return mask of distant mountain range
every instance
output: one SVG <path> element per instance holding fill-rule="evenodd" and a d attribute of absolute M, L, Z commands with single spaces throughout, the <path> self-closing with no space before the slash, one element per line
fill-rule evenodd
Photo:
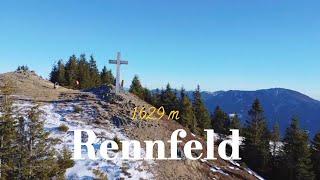
<path fill-rule="evenodd" d="M 310 97 L 296 91 L 282 88 L 274 88 L 270 89 L 266 89 L 253 91 L 242 91 L 238 90 L 222 91 L 212 92 L 204 91 L 201 93 L 204 101 L 211 113 L 213 113 L 216 107 L 220 106 L 226 113 L 231 114 L 237 113 L 240 115 L 243 125 L 248 118 L 248 112 L 251 107 L 253 102 L 257 98 L 261 101 L 269 127 L 272 127 L 276 120 L 279 122 L 281 133 L 284 134 L 285 130 L 290 124 L 293 117 L 298 115 L 300 122 L 300 126 L 309 131 L 310 138 L 313 138 L 316 133 L 320 131 L 320 101 L 313 99 Z M 192 100 L 193 91 L 187 91 Z"/>
<path fill-rule="evenodd" d="M 243 124 L 247 118 L 247 113 L 251 106 L 255 98 L 259 98 L 264 109 L 267 120 L 269 126 L 272 126 L 276 120 L 279 122 L 282 134 L 289 125 L 292 119 L 295 115 L 299 117 L 301 127 L 305 128 L 310 132 L 310 136 L 313 138 L 314 134 L 320 131 L 320 102 L 305 95 L 296 91 L 280 88 L 275 88 L 271 89 L 267 89 L 254 91 L 246 91 L 232 90 L 228 91 L 208 92 L 202 92 L 202 96 L 210 112 L 213 112 L 217 106 L 221 106 L 225 112 L 230 114 L 234 113 L 238 113 L 241 117 Z M 192 91 L 188 91 L 189 94 L 192 98 Z"/>

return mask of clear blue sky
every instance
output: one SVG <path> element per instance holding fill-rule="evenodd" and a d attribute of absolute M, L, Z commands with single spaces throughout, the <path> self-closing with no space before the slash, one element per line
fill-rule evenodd
<path fill-rule="evenodd" d="M 128 87 L 135 73 L 139 75 L 143 84 L 149 88 L 164 87 L 168 81 L 174 87 L 179 88 L 183 86 L 187 89 L 194 89 L 198 83 L 203 90 L 213 91 L 234 89 L 249 90 L 278 87 L 288 88 L 301 92 L 320 100 L 320 0 L 314 0 L 270 0 L 266 1 L 258 0 L 218 0 L 199 1 L 193 0 L 94 0 L 30 0 L 26 1 L 0 0 L 0 73 L 14 70 L 18 65 L 27 64 L 42 76 L 47 77 L 54 61 L 61 59 L 67 60 L 70 55 L 85 53 L 89 55 L 94 53 L 100 69 L 104 64 L 115 72 L 115 68 L 107 64 L 107 60 L 116 58 L 116 52 L 121 51 L 124 59 L 129 60 L 129 65 L 122 68 L 122 75 Z"/>

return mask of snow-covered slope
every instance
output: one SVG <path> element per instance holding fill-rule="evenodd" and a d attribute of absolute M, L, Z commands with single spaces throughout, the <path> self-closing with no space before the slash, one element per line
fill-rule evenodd
<path fill-rule="evenodd" d="M 125 160 L 120 159 L 121 155 L 121 152 L 108 152 L 110 157 L 113 157 L 115 153 L 119 153 L 118 158 L 108 162 L 99 156 L 99 148 L 102 141 L 108 139 L 112 140 L 116 136 L 121 140 L 129 140 L 120 129 L 111 124 L 106 127 L 100 126 L 92 123 L 96 114 L 95 110 L 87 106 L 85 102 L 79 103 L 54 103 L 42 105 L 40 108 L 43 112 L 41 117 L 44 121 L 45 129 L 51 132 L 51 136 L 55 138 L 60 139 L 61 143 L 55 147 L 57 150 L 61 150 L 64 146 L 68 147 L 71 152 L 73 151 L 73 132 L 63 132 L 59 131 L 59 126 L 63 124 L 67 126 L 71 130 L 85 129 L 94 131 L 98 137 L 104 137 L 104 139 L 98 138 L 95 144 L 96 151 L 99 158 L 98 160 L 93 161 L 87 158 L 84 160 L 79 160 L 75 161 L 75 166 L 67 170 L 66 175 L 67 179 L 94 179 L 95 177 L 94 170 L 98 170 L 108 175 L 108 179 L 153 179 L 154 175 L 147 169 L 155 163 L 153 161 Z M 21 113 L 24 113 L 34 105 L 33 105 L 28 102 L 20 101 L 14 105 L 16 105 Z M 75 113 L 75 108 L 81 108 L 83 111 L 79 113 Z M 86 149 L 82 149 L 84 158 L 86 154 Z M 133 153 L 133 149 L 131 148 L 129 153 Z M 142 150 L 142 155 L 144 155 L 144 150 Z"/>

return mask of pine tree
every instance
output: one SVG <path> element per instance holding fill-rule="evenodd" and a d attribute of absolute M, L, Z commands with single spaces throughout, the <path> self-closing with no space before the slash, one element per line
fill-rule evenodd
<path fill-rule="evenodd" d="M 67 86 L 70 86 L 72 88 L 76 88 L 76 82 L 78 79 L 79 74 L 78 63 L 77 59 L 75 55 L 72 55 L 66 64 L 65 70 L 66 68 L 66 74 L 65 72 L 66 78 Z"/>
<path fill-rule="evenodd" d="M 65 73 L 65 66 L 63 62 L 63 60 L 59 60 L 57 64 L 58 72 L 57 71 L 58 76 L 57 74 L 57 79 L 56 83 L 57 82 L 62 85 L 65 85 L 66 84 Z"/>
<path fill-rule="evenodd" d="M 196 127 L 194 126 L 195 124 L 195 116 L 193 110 L 192 103 L 190 99 L 185 91 L 186 90 L 182 88 L 180 92 L 180 103 L 179 108 L 180 118 L 178 121 L 182 126 L 186 127 L 191 130 L 191 131 L 195 133 Z"/>
<path fill-rule="evenodd" d="M 59 168 L 57 165 L 57 161 L 56 154 L 55 150 L 53 149 L 54 141 L 53 139 L 49 137 L 49 132 L 44 132 L 44 122 L 40 120 L 40 116 L 41 112 L 38 108 L 38 106 L 35 106 L 29 111 L 27 116 L 28 120 L 19 125 L 26 129 L 19 131 L 23 133 L 18 135 L 27 142 L 23 144 L 24 151 L 20 153 L 22 153 L 22 157 L 27 157 L 25 158 L 21 158 L 25 161 L 20 162 L 21 166 L 20 173 L 21 171 L 20 179 L 49 179 L 58 176 Z"/>
<path fill-rule="evenodd" d="M 313 169 L 316 176 L 315 180 L 316 179 L 320 179 L 320 132 L 316 134 L 312 142 L 311 149 L 312 154 L 311 158 L 313 163 Z"/>
<path fill-rule="evenodd" d="M 282 168 L 281 166 L 281 162 L 283 155 L 282 151 L 281 150 L 281 146 L 278 144 L 281 143 L 280 129 L 279 124 L 277 121 L 272 128 L 271 132 L 270 133 L 271 152 L 270 167 L 270 171 L 269 175 L 270 179 L 282 179 L 280 175 L 281 175 Z"/>
<path fill-rule="evenodd" d="M 86 89 L 90 88 L 91 81 L 90 76 L 90 70 L 89 63 L 87 62 L 85 54 L 81 54 L 80 57 L 78 64 L 79 75 L 78 77 L 80 85 L 80 89 Z"/>
<path fill-rule="evenodd" d="M 143 90 L 144 94 L 143 93 L 144 101 L 148 103 L 152 103 L 152 98 L 151 93 L 149 89 L 145 87 Z"/>
<path fill-rule="evenodd" d="M 176 95 L 172 89 L 169 83 L 168 83 L 165 90 L 161 92 L 160 101 L 162 106 L 165 108 L 166 112 L 170 112 L 174 110 L 178 110 L 178 103 L 179 103 L 178 99 Z"/>
<path fill-rule="evenodd" d="M 216 133 L 221 134 L 225 134 L 229 132 L 229 130 L 227 130 L 227 125 L 229 120 L 228 115 L 228 114 L 223 111 L 220 106 L 217 106 L 215 110 L 213 115 L 211 116 L 212 128 Z"/>
<path fill-rule="evenodd" d="M 270 133 L 270 142 L 272 143 L 271 150 L 272 154 L 272 158 L 276 158 L 279 153 L 279 147 L 278 143 L 281 142 L 280 129 L 279 124 L 277 121 L 272 128 L 272 131 Z"/>
<path fill-rule="evenodd" d="M 202 136 L 204 133 L 204 129 L 210 129 L 211 123 L 210 115 L 208 110 L 203 101 L 200 90 L 200 86 L 198 85 L 193 95 L 194 97 L 193 104 L 194 112 L 196 119 L 197 126 Z"/>
<path fill-rule="evenodd" d="M 16 138 L 17 134 L 15 130 L 16 122 L 14 118 L 14 113 L 13 109 L 12 104 L 13 103 L 10 97 L 10 96 L 14 91 L 13 86 L 11 82 L 8 82 L 4 84 L 6 85 L 0 90 L 3 94 L 0 104 L 0 139 L 0 179 L 8 179 L 13 176 L 14 170 L 14 165 L 15 151 L 17 150 L 16 145 L 17 140 Z"/>
<path fill-rule="evenodd" d="M 244 134 L 245 138 L 244 143 L 244 160 L 247 164 L 250 167 L 262 175 L 265 176 L 268 174 L 269 168 L 268 164 L 270 159 L 269 140 L 269 134 L 266 122 L 264 115 L 264 111 L 258 99 L 256 99 L 253 104 L 251 109 L 248 111 L 249 118 L 246 123 Z"/>
<path fill-rule="evenodd" d="M 101 82 L 104 84 L 113 84 L 114 80 L 114 77 L 111 71 L 112 70 L 107 70 L 106 66 L 104 66 L 104 69 L 103 67 L 101 74 L 100 72 Z"/>
<path fill-rule="evenodd" d="M 67 148 L 68 147 L 64 147 L 62 150 L 62 151 L 58 158 L 58 162 L 57 162 L 59 167 L 58 178 L 59 176 L 62 180 L 63 179 L 66 169 L 73 167 L 75 163 L 71 158 L 72 158 L 72 154 L 70 152 Z"/>
<path fill-rule="evenodd" d="M 136 95 L 141 99 L 144 99 L 144 88 L 142 86 L 138 76 L 136 75 L 135 75 L 132 81 L 132 83 L 130 87 L 129 92 Z"/>
<path fill-rule="evenodd" d="M 89 65 L 90 71 L 90 88 L 94 88 L 100 86 L 101 84 L 101 79 L 98 68 L 97 67 L 96 62 L 92 54 L 90 57 Z"/>
<path fill-rule="evenodd" d="M 230 122 L 229 128 L 226 129 L 238 129 L 240 132 L 240 136 L 242 133 L 242 127 L 240 119 L 238 114 L 234 114 L 236 115 L 232 116 L 229 118 Z"/>
<path fill-rule="evenodd" d="M 152 93 L 152 105 L 153 105 L 158 108 L 161 107 L 161 101 L 160 103 L 161 99 L 161 92 L 158 88 L 155 90 L 156 91 Z"/>
<path fill-rule="evenodd" d="M 53 66 L 49 76 L 49 80 L 53 83 L 54 83 L 58 82 L 59 74 L 59 70 L 57 64 L 53 64 Z M 18 69 L 21 68 L 20 66 Z"/>
<path fill-rule="evenodd" d="M 312 166 L 310 158 L 311 154 L 308 142 L 309 142 L 309 138 L 307 132 L 304 130 L 300 129 L 297 116 L 292 121 L 290 127 L 286 129 L 284 140 L 284 157 L 282 162 L 284 162 L 283 167 L 284 167 L 283 172 L 284 177 L 289 180 L 306 180 L 304 179 L 312 180 L 314 179 L 314 175 L 312 171 Z"/>

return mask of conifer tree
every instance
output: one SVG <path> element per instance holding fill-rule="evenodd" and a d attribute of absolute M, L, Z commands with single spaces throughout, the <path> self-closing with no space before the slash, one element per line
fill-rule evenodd
<path fill-rule="evenodd" d="M 140 99 L 144 99 L 144 88 L 142 86 L 138 76 L 136 75 L 135 75 L 132 81 L 132 83 L 130 87 L 129 92 L 134 94 L 138 96 Z"/>
<path fill-rule="evenodd" d="M 49 76 L 49 80 L 53 83 L 58 82 L 59 72 L 59 70 L 57 64 L 53 64 L 53 66 Z M 20 68 L 19 66 L 18 70 Z"/>
<path fill-rule="evenodd" d="M 194 112 L 196 119 L 197 126 L 200 131 L 200 132 L 203 136 L 204 132 L 203 129 L 210 129 L 211 124 L 210 115 L 208 110 L 203 101 L 200 90 L 200 86 L 198 85 L 193 95 L 194 96 L 193 105 Z"/>
<path fill-rule="evenodd" d="M 16 138 L 17 134 L 15 130 L 16 122 L 14 118 L 13 119 L 14 114 L 12 104 L 13 103 L 10 97 L 10 96 L 14 91 L 13 86 L 11 82 L 7 82 L 3 88 L 1 90 L 2 94 L 3 92 L 3 97 L 1 98 L 0 111 L 1 112 L 0 119 L 0 179 L 8 179 L 13 176 L 14 166 L 14 162 L 16 147 Z"/>
<path fill-rule="evenodd" d="M 272 128 L 271 132 L 270 133 L 270 141 L 272 144 L 271 148 L 272 156 L 273 159 L 277 157 L 279 154 L 279 148 L 278 143 L 281 142 L 280 129 L 279 124 L 277 121 Z"/>
<path fill-rule="evenodd" d="M 272 128 L 270 134 L 270 138 L 271 148 L 270 146 L 271 153 L 270 166 L 270 170 L 269 175 L 268 175 L 270 179 L 281 179 L 281 175 L 282 171 L 281 162 L 283 155 L 281 148 L 281 145 L 278 143 L 281 143 L 280 129 L 278 121 L 276 121 L 276 122 Z"/>
<path fill-rule="evenodd" d="M 23 139 L 25 139 L 26 143 L 21 145 L 26 149 L 22 152 L 22 157 L 28 157 L 23 159 L 25 160 L 19 163 L 21 164 L 20 170 L 21 174 L 20 175 L 21 179 L 49 179 L 58 176 L 59 169 L 57 165 L 57 161 L 56 154 L 55 150 L 53 149 L 54 141 L 53 139 L 49 137 L 50 132 L 45 132 L 44 129 L 43 121 L 40 120 L 40 116 L 41 112 L 38 108 L 38 106 L 35 106 L 29 111 L 27 116 L 28 120 L 21 124 L 20 126 L 26 127 L 22 132 L 24 133 L 18 135 Z"/>
<path fill-rule="evenodd" d="M 238 129 L 240 131 L 240 135 L 241 135 L 242 129 L 242 127 L 240 119 L 238 114 L 234 114 L 234 116 L 232 116 L 229 118 L 230 122 L 229 124 L 229 128 L 226 129 Z"/>
<path fill-rule="evenodd" d="M 186 92 L 184 88 L 182 88 L 180 92 L 180 103 L 179 108 L 180 118 L 178 121 L 182 126 L 186 127 L 192 131 L 194 133 L 195 133 L 196 127 L 194 126 L 195 122 L 195 116 L 193 110 L 192 103 Z"/>
<path fill-rule="evenodd" d="M 263 176 L 267 175 L 269 171 L 269 166 L 268 166 L 270 158 L 269 141 L 269 134 L 264 114 L 264 111 L 258 99 L 256 99 L 248 113 L 249 117 L 246 123 L 244 134 L 245 138 L 244 143 L 244 156 L 243 158 L 249 167 L 253 169 Z"/>
<path fill-rule="evenodd" d="M 224 134 L 228 133 L 227 127 L 226 127 L 228 123 L 229 119 L 227 113 L 226 113 L 222 110 L 220 106 L 217 106 L 215 110 L 213 115 L 211 116 L 212 128 L 216 133 L 220 134 Z"/>
<path fill-rule="evenodd" d="M 290 126 L 290 127 L 286 129 L 284 140 L 284 157 L 282 161 L 284 162 L 283 167 L 285 167 L 283 170 L 283 177 L 289 180 L 306 180 L 304 179 L 312 180 L 314 179 L 314 175 L 312 171 L 312 164 L 310 158 L 311 154 L 308 142 L 309 142 L 309 138 L 307 132 L 301 129 L 298 122 L 298 117 L 294 117 Z"/>
<path fill-rule="evenodd" d="M 158 108 L 161 107 L 161 101 L 160 103 L 161 99 L 161 93 L 159 89 L 158 88 L 155 90 L 156 91 L 152 93 L 152 105 L 153 105 Z"/>
<path fill-rule="evenodd" d="M 98 68 L 97 67 L 96 62 L 92 54 L 90 57 L 89 65 L 90 71 L 90 88 L 92 88 L 97 87 L 101 85 L 101 79 Z"/>
<path fill-rule="evenodd" d="M 320 132 L 316 134 L 312 142 L 311 149 L 312 154 L 311 158 L 313 163 L 313 169 L 316 176 L 315 180 L 316 179 L 320 179 Z"/>
<path fill-rule="evenodd" d="M 63 62 L 63 60 L 59 60 L 57 64 L 58 72 L 57 71 L 58 76 L 57 74 L 57 79 L 56 83 L 57 82 L 62 85 L 65 85 L 66 84 L 65 73 L 65 66 Z M 55 83 L 54 81 L 53 83 Z"/>
<path fill-rule="evenodd" d="M 144 96 L 143 94 L 144 100 L 144 101 L 148 103 L 152 103 L 152 98 L 150 90 L 146 87 L 143 89 Z"/>
<path fill-rule="evenodd" d="M 106 66 L 104 66 L 101 73 L 100 72 L 101 82 L 104 84 L 113 84 L 114 80 L 114 77 L 111 71 L 112 70 L 107 70 Z"/>
<path fill-rule="evenodd" d="M 91 84 L 90 75 L 90 70 L 89 63 L 87 62 L 85 54 L 81 54 L 80 57 L 78 65 L 79 72 L 79 76 L 78 77 L 80 85 L 80 89 L 87 89 L 91 87 L 90 84 Z"/>
<path fill-rule="evenodd" d="M 71 158 L 72 158 L 72 154 L 70 152 L 67 148 L 68 147 L 64 147 L 62 150 L 62 151 L 58 158 L 58 163 L 57 161 L 59 168 L 59 172 L 57 173 L 59 178 L 62 179 L 63 179 L 66 169 L 73 167 L 75 163 Z"/>
<path fill-rule="evenodd" d="M 66 77 L 67 85 L 73 88 L 76 88 L 76 82 L 78 79 L 79 74 L 78 63 L 77 59 L 75 55 L 72 55 L 69 59 L 67 63 L 66 64 Z"/>
<path fill-rule="evenodd" d="M 177 110 L 178 108 L 178 99 L 176 95 L 172 89 L 169 83 L 168 83 L 165 90 L 163 91 L 162 92 L 160 98 L 161 96 L 161 101 L 160 99 L 161 104 L 165 109 L 168 112 L 172 112 L 170 111 Z"/>

